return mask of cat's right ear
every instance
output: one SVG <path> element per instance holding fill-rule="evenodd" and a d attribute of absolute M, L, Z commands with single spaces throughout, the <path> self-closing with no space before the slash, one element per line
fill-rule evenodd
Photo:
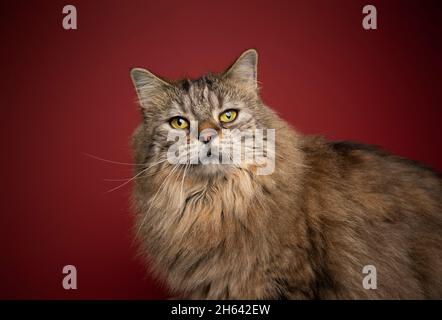
<path fill-rule="evenodd" d="M 149 71 L 145 69 L 139 68 L 134 68 L 130 70 L 130 75 L 138 96 L 140 107 L 148 109 L 152 104 L 154 104 L 158 96 L 158 93 L 166 87 L 170 86 L 170 84 L 155 75 Z"/>

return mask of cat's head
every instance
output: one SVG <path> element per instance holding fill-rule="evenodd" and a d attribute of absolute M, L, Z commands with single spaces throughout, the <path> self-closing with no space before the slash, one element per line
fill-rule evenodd
<path fill-rule="evenodd" d="M 170 165 L 185 166 L 190 170 L 201 175 L 211 175 L 226 172 L 235 168 L 249 169 L 256 164 L 253 158 L 257 150 L 265 153 L 256 138 L 267 141 L 266 133 L 256 135 L 256 129 L 268 129 L 268 120 L 273 113 L 263 105 L 259 97 L 257 81 L 257 52 L 252 49 L 246 51 L 224 72 L 217 74 L 209 74 L 195 80 L 184 79 L 179 81 L 167 81 L 144 69 L 137 68 L 131 69 L 131 77 L 137 92 L 142 115 L 141 137 L 144 141 L 135 148 L 143 148 L 143 161 L 152 163 L 169 159 Z"/>

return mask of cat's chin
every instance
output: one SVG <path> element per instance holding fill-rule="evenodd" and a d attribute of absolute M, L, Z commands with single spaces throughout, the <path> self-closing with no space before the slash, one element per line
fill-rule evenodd
<path fill-rule="evenodd" d="M 198 175 L 202 177 L 210 177 L 220 175 L 224 175 L 230 172 L 234 167 L 234 166 L 223 164 L 199 164 L 191 167 L 193 172 L 192 173 L 196 175 Z"/>

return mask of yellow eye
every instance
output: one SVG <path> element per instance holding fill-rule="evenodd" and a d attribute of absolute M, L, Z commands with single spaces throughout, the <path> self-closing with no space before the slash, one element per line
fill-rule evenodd
<path fill-rule="evenodd" d="M 189 124 L 188 122 L 185 118 L 178 116 L 173 118 L 170 121 L 170 125 L 175 129 L 184 129 L 188 128 Z"/>
<path fill-rule="evenodd" d="M 220 121 L 226 123 L 231 122 L 236 119 L 237 115 L 237 111 L 232 109 L 224 112 L 219 116 Z"/>

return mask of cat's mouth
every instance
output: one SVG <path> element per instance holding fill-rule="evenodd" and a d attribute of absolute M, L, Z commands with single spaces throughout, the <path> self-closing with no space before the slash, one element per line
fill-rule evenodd
<path fill-rule="evenodd" d="M 223 152 L 216 148 L 206 147 L 200 149 L 198 153 L 190 154 L 189 158 L 185 162 L 191 165 L 203 168 L 206 166 L 212 166 L 226 167 L 234 164 L 232 157 L 232 155 L 226 152 Z"/>
<path fill-rule="evenodd" d="M 224 174 L 241 165 L 241 156 L 234 156 L 233 152 L 226 148 L 226 149 L 214 147 L 210 144 L 201 146 L 197 149 L 188 148 L 180 157 L 179 153 L 175 158 L 169 158 L 169 162 L 172 164 L 177 164 L 180 166 L 190 174 L 209 176 L 219 174 L 219 173 Z"/>
<path fill-rule="evenodd" d="M 225 174 L 237 166 L 226 160 L 225 156 L 212 151 L 207 151 L 207 157 L 203 158 L 196 159 L 185 164 L 181 164 L 189 171 L 189 174 L 192 173 L 200 175 L 211 176 L 219 174 Z"/>

